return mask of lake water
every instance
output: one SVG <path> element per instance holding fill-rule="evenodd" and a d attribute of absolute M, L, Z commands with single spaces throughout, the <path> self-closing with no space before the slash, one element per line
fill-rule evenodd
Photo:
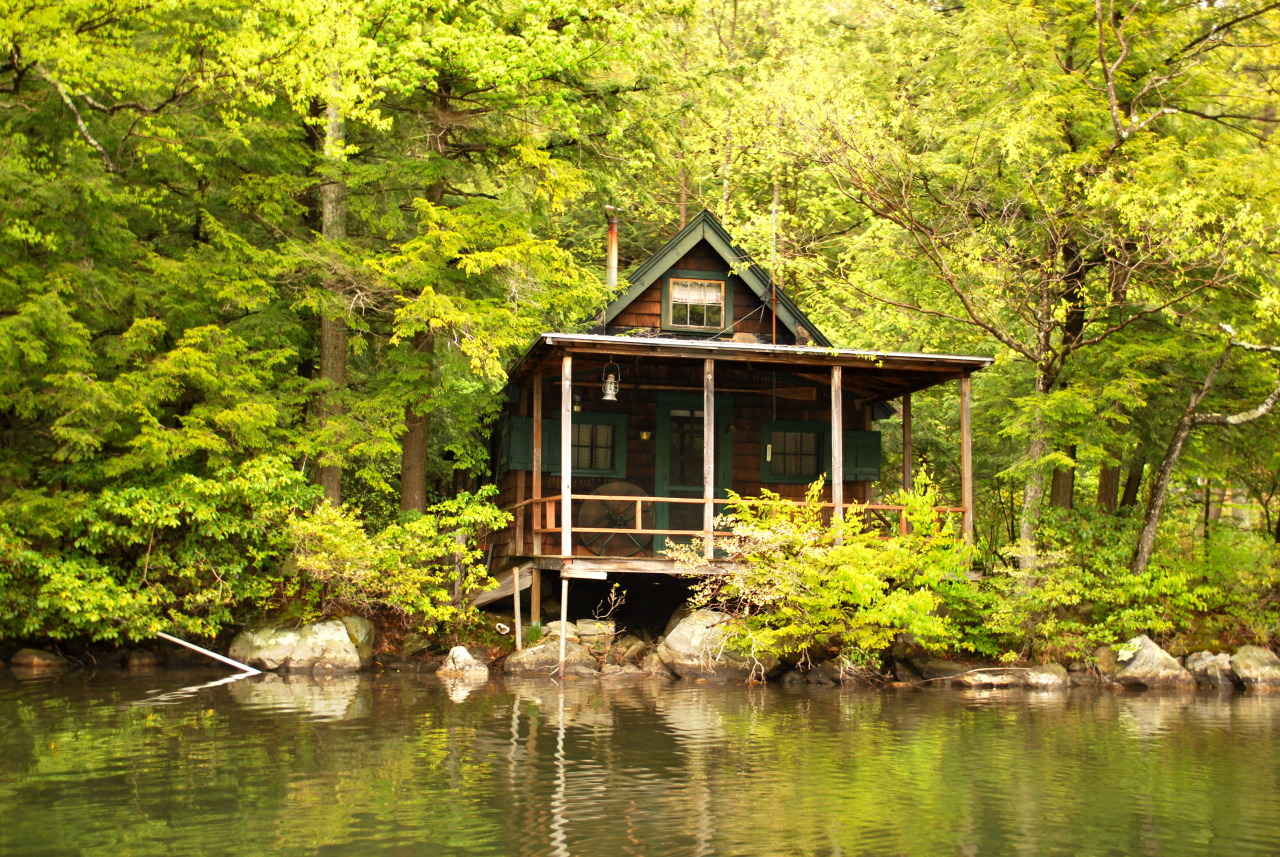
<path fill-rule="evenodd" d="M 496 681 L 474 688 L 444 685 L 434 677 L 400 674 L 320 680 L 266 676 L 172 693 L 219 676 L 164 671 L 143 675 L 73 673 L 49 679 L 19 680 L 0 668 L 0 855 L 43 855 L 397 855 L 638 855 L 945 855 L 1280 855 L 1280 696 L 850 690 L 670 684 L 605 685 L 594 681 Z"/>

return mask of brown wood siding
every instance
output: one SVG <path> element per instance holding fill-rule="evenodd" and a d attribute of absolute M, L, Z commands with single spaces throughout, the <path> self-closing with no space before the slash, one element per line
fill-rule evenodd
<path fill-rule="evenodd" d="M 742 334 L 756 337 L 758 341 L 769 342 L 774 331 L 773 314 L 767 303 L 762 301 L 741 278 L 730 275 L 730 267 L 707 242 L 701 241 L 671 267 L 676 270 L 704 272 L 712 278 L 728 278 L 732 291 L 733 313 L 732 333 L 725 335 Z M 658 333 L 662 331 L 662 277 L 660 277 L 616 316 L 606 329 L 607 333 L 620 334 L 634 329 Z M 781 324 L 777 330 L 778 344 L 795 344 L 795 337 Z"/>

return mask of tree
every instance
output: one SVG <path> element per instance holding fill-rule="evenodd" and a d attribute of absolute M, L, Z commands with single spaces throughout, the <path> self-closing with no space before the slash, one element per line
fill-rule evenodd
<path fill-rule="evenodd" d="M 864 30 L 839 82 L 850 95 L 824 89 L 792 117 L 807 157 L 823 167 L 854 207 L 851 220 L 868 213 L 875 221 L 849 244 L 840 269 L 850 313 L 863 301 L 886 304 L 933 323 L 974 329 L 1033 367 L 1028 395 L 1020 398 L 1026 480 L 1019 533 L 1028 550 L 1033 543 L 1049 464 L 1072 465 L 1056 447 L 1051 397 L 1092 395 L 1087 385 L 1073 386 L 1070 370 L 1078 356 L 1147 321 L 1190 311 L 1236 284 L 1270 270 L 1271 261 L 1256 251 L 1270 245 L 1273 223 L 1275 157 L 1262 143 L 1274 121 L 1274 96 L 1266 85 L 1269 52 L 1278 13 L 1271 5 L 1136 7 L 1122 14 L 1114 5 L 1023 2 L 1014 6 L 980 3 L 944 9 L 917 4 L 873 8 L 858 21 Z"/>

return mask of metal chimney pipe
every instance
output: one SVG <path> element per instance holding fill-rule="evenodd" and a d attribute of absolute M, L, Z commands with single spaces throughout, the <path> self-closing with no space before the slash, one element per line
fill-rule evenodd
<path fill-rule="evenodd" d="M 607 205 L 605 209 L 607 213 L 607 221 L 608 225 L 607 240 L 606 285 L 611 293 L 616 290 L 618 274 L 618 220 L 613 206 Z"/>

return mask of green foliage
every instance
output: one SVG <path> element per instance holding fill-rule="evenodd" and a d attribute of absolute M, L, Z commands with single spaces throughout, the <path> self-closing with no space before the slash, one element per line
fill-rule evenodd
<path fill-rule="evenodd" d="M 1269 644 L 1280 635 L 1280 554 L 1258 536 L 1226 527 L 1217 528 L 1201 550 L 1192 548 L 1191 534 L 1173 521 L 1165 529 L 1165 548 L 1142 575 L 1134 575 L 1129 568 L 1138 520 L 1097 513 L 1077 511 L 1050 514 L 1041 525 L 1046 547 L 1033 565 L 1000 567 L 983 582 L 993 600 L 986 631 L 1005 651 L 1008 658 L 1067 660 L 1090 657 L 1096 646 L 1121 642 L 1144 633 L 1179 651 L 1247 643 Z"/>
<path fill-rule="evenodd" d="M 469 596 L 494 584 L 485 569 L 481 540 L 490 532 L 505 525 L 511 517 L 488 502 L 496 490 L 488 488 L 473 495 L 464 493 L 428 508 L 428 513 L 370 534 L 351 510 L 320 503 L 313 511 L 290 521 L 289 532 L 296 541 L 294 573 L 282 581 L 281 605 L 306 605 L 310 616 L 391 611 L 399 614 L 406 625 L 430 629 L 445 625 L 460 625 L 474 616 Z"/>
<path fill-rule="evenodd" d="M 208 479 L 185 473 L 148 485 L 136 485 L 77 495 L 75 512 L 28 495 L 29 505 L 16 503 L 27 515 L 11 514 L 0 534 L 0 637 L 87 637 L 103 640 L 144 639 L 163 629 L 176 629 L 204 636 L 212 635 L 248 605 L 263 602 L 276 591 L 280 564 L 292 548 L 287 524 L 297 508 L 313 503 L 317 493 L 286 460 L 277 456 L 265 456 L 215 471 Z"/>
<path fill-rule="evenodd" d="M 925 647 L 944 648 L 960 641 L 959 627 L 947 614 L 949 605 L 962 605 L 974 596 L 966 575 L 969 554 L 950 522 L 934 513 L 939 494 L 923 479 L 918 490 L 898 498 L 906 508 L 912 531 L 881 534 L 862 527 L 862 517 L 851 511 L 848 523 L 829 525 L 823 519 L 821 480 L 810 487 L 804 503 L 791 502 L 765 490 L 760 498 L 733 497 L 729 512 L 719 525 L 730 533 L 715 539 L 724 574 L 702 577 L 696 588 L 696 606 L 715 606 L 730 613 L 733 644 L 748 652 L 800 657 L 813 648 L 836 649 L 851 662 L 865 663 L 884 650 L 898 633 L 912 633 Z M 699 550 L 680 546 L 667 552 L 683 566 L 693 568 L 703 564 Z"/>

